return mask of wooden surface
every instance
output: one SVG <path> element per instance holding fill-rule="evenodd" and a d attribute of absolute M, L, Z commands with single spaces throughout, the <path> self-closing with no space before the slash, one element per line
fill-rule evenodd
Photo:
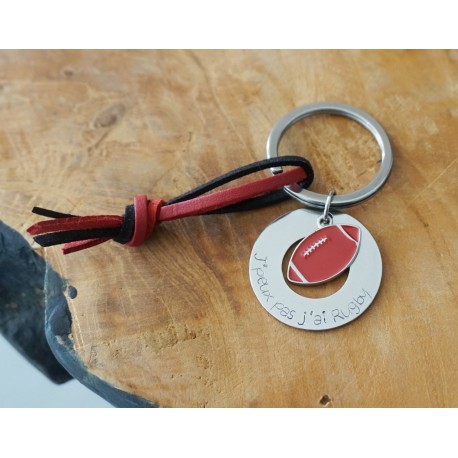
<path fill-rule="evenodd" d="M 230 169 L 265 156 L 265 142 L 272 125 L 288 111 L 301 104 L 329 100 L 352 104 L 370 113 L 384 126 L 392 141 L 395 153 L 394 169 L 388 182 L 374 198 L 347 211 L 370 229 L 382 252 L 384 271 L 380 293 L 365 315 L 347 326 L 327 332 L 306 332 L 285 326 L 263 311 L 250 288 L 247 272 L 251 246 L 264 227 L 279 215 L 301 206 L 294 201 L 248 214 L 200 217 L 162 224 L 147 244 L 135 250 L 111 243 L 63 258 L 58 248 L 46 250 L 45 257 L 78 294 L 65 294 L 72 320 L 70 341 L 87 372 L 115 387 L 161 406 L 335 406 L 458 406 L 457 306 L 456 279 L 458 92 L 458 53 L 454 51 L 279 51 L 55 52 L 0 52 L 0 212 L 2 221 L 25 235 L 25 227 L 40 219 L 29 212 L 34 204 L 76 214 L 120 214 L 137 192 L 154 197 L 170 198 Z M 311 190 L 349 192 L 367 183 L 377 170 L 379 157 L 375 142 L 362 127 L 344 118 L 322 116 L 300 122 L 289 131 L 281 145 L 281 153 L 302 154 L 311 161 L 317 176 Z M 337 289 L 342 279 L 313 293 L 321 296 Z"/>

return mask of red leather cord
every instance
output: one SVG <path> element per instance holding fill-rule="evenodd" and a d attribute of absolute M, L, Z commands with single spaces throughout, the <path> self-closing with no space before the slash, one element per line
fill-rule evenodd
<path fill-rule="evenodd" d="M 132 247 L 140 245 L 148 238 L 149 232 L 149 228 L 151 224 L 148 217 L 148 201 L 146 195 L 138 195 L 134 197 L 135 223 L 134 231 L 132 239 L 126 244 Z"/>
<path fill-rule="evenodd" d="M 286 185 L 298 182 L 305 178 L 305 172 L 300 168 L 295 168 L 285 172 L 224 190 L 219 191 L 182 202 L 166 206 L 161 209 L 158 220 L 159 222 L 172 220 L 180 218 L 199 215 L 214 210 L 237 203 L 261 194 L 277 189 Z"/>
<path fill-rule="evenodd" d="M 164 200 L 152 200 L 148 203 L 146 195 L 135 196 L 134 200 L 135 216 L 135 226 L 133 238 L 126 244 L 129 246 L 137 246 L 142 244 L 151 234 L 154 230 L 155 226 L 160 223 L 186 217 L 199 215 L 240 202 L 263 193 L 271 191 L 288 184 L 300 181 L 304 178 L 304 171 L 300 168 L 290 170 L 290 171 L 224 190 L 215 192 L 211 194 L 202 196 L 182 202 L 164 206 Z"/>
<path fill-rule="evenodd" d="M 154 199 L 150 201 L 143 195 L 135 196 L 134 201 L 135 223 L 132 238 L 127 242 L 127 246 L 137 246 L 143 243 L 152 233 L 156 225 L 162 222 L 192 216 L 200 215 L 238 203 L 275 190 L 287 185 L 300 182 L 308 176 L 302 167 L 296 167 L 288 171 L 227 189 L 200 196 L 183 201 L 166 205 L 162 199 Z M 99 216 L 80 216 L 61 217 L 57 219 L 36 223 L 26 230 L 32 235 L 44 237 L 77 231 L 93 234 L 98 230 L 121 228 L 125 222 L 124 217 L 113 215 L 101 215 Z M 63 249 L 64 254 L 76 252 L 102 243 L 110 239 L 110 237 L 88 237 L 84 240 L 72 241 L 65 243 Z M 53 242 L 43 246 L 62 242 Z"/>
<path fill-rule="evenodd" d="M 110 240 L 110 238 L 98 238 L 96 239 L 91 239 L 80 241 L 70 242 L 63 245 L 62 251 L 64 255 L 83 250 L 92 247 Z"/>
<path fill-rule="evenodd" d="M 31 235 L 37 235 L 56 231 L 79 230 L 97 228 L 115 228 L 121 226 L 124 220 L 123 217 L 116 215 L 101 215 L 97 216 L 86 216 L 63 218 L 53 220 L 43 221 L 33 225 L 26 230 Z"/>
<path fill-rule="evenodd" d="M 147 209 L 148 214 L 146 218 L 148 222 L 148 226 L 147 237 L 150 237 L 153 232 L 156 225 L 160 223 L 159 218 L 160 212 L 162 208 L 165 203 L 165 201 L 161 199 L 154 199 L 149 202 L 148 207 L 148 211 Z"/>

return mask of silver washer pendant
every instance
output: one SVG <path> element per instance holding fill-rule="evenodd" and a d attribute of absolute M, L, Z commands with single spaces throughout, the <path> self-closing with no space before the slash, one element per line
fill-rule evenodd
<path fill-rule="evenodd" d="M 251 285 L 261 305 L 273 316 L 283 323 L 296 328 L 308 330 L 327 330 L 347 324 L 360 316 L 370 306 L 378 291 L 382 276 L 382 264 L 380 252 L 374 239 L 366 228 L 354 218 L 346 214 L 333 212 L 333 223 L 317 230 L 317 223 L 322 213 L 313 210 L 301 209 L 282 216 L 269 225 L 259 236 L 254 245 L 250 258 L 249 272 Z M 349 273 L 346 282 L 337 292 L 327 297 L 315 299 L 306 297 L 296 293 L 288 286 L 288 282 L 304 284 L 304 295 L 307 289 L 329 280 L 344 271 L 349 265 Z M 286 253 L 297 241 L 300 241 L 289 261 L 286 280 L 282 271 L 282 265 Z"/>

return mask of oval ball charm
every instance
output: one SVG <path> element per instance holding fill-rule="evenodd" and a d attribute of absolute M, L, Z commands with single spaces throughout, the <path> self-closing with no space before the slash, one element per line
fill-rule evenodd
<path fill-rule="evenodd" d="M 288 267 L 287 276 L 290 282 L 306 285 L 311 285 L 323 283 L 336 277 L 349 267 L 355 258 L 359 248 L 360 234 L 360 230 L 357 226 L 331 224 L 331 225 L 322 227 L 305 238 L 297 245 L 291 257 Z"/>

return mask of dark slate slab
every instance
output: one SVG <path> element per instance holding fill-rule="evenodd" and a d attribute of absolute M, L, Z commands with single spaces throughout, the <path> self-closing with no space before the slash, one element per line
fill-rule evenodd
<path fill-rule="evenodd" d="M 44 260 L 33 251 L 25 239 L 17 232 L 0 221 L 0 331 L 13 346 L 18 351 L 31 363 L 55 383 L 63 383 L 73 378 L 55 358 L 47 342 L 44 331 L 45 315 L 45 299 L 43 287 L 46 267 Z"/>
<path fill-rule="evenodd" d="M 105 399 L 115 407 L 159 407 L 155 404 L 139 397 L 118 389 L 90 373 L 77 355 L 70 337 L 72 321 L 64 291 L 71 296 L 77 294 L 76 289 L 68 285 L 58 274 L 48 267 L 45 276 L 46 306 L 45 331 L 50 346 L 59 362 L 78 380 L 87 387 Z"/>

